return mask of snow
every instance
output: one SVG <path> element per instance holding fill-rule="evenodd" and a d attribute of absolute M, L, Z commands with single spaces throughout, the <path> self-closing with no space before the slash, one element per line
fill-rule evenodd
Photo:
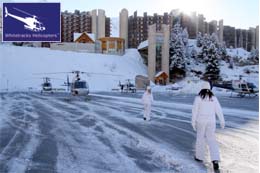
<path fill-rule="evenodd" d="M 251 53 L 242 48 L 228 49 L 227 47 L 227 54 L 232 57 L 239 57 L 243 59 L 246 59 L 250 54 Z"/>
<path fill-rule="evenodd" d="M 41 171 L 62 173 L 79 172 L 160 172 L 165 173 L 174 172 L 197 173 L 212 172 L 209 155 L 204 167 L 193 160 L 193 145 L 195 141 L 195 133 L 192 129 L 190 123 L 192 103 L 189 98 L 182 102 L 175 100 L 155 100 L 152 109 L 152 119 L 149 123 L 142 120 L 142 109 L 141 98 L 122 97 L 99 94 L 91 94 L 91 101 L 73 100 L 69 102 L 60 97 L 52 96 L 46 96 L 34 93 L 12 93 L 1 95 L 5 102 L 4 110 L 0 112 L 4 115 L 0 120 L 4 118 L 5 123 L 0 125 L 1 129 L 5 128 L 7 134 L 11 135 L 13 131 L 17 133 L 13 135 L 8 144 L 3 146 L 0 158 L 4 165 L 8 165 L 8 170 L 16 172 L 37 172 Z M 258 113 L 257 109 L 249 110 L 238 107 L 232 108 L 224 105 L 223 111 L 226 119 L 226 129 L 222 130 L 217 128 L 216 135 L 221 153 L 221 169 L 225 172 L 257 172 L 259 168 L 258 163 Z M 219 100 L 227 99 L 231 102 L 237 100 L 223 97 Z M 183 99 L 186 95 L 177 97 Z M 170 97 L 165 94 L 164 98 Z M 13 153 L 14 149 L 18 155 Z M 34 114 L 32 119 L 30 114 Z M 27 141 L 18 139 L 28 139 Z"/>
<path fill-rule="evenodd" d="M 88 82 L 91 91 L 97 91 L 101 90 L 106 91 L 110 91 L 118 85 L 119 80 L 123 81 L 126 79 L 130 79 L 134 80 L 136 75 L 147 75 L 147 69 L 145 65 L 143 65 L 142 60 L 136 49 L 128 49 L 123 56 L 99 54 L 87 53 L 65 52 L 63 51 L 51 50 L 47 48 L 40 48 L 20 47 L 5 45 L 0 45 L 0 49 L 1 55 L 0 60 L 1 64 L 0 77 L 1 82 L 0 85 L 0 90 L 4 90 L 8 87 L 10 91 L 24 90 L 28 90 L 28 87 L 39 89 L 42 82 L 42 77 L 58 78 L 62 80 L 51 80 L 54 88 L 66 88 L 61 86 L 65 82 L 68 73 L 50 74 L 45 73 L 67 72 L 78 70 L 88 72 L 88 74 L 83 76 Z M 40 75 L 35 75 L 35 73 L 44 73 Z M 70 75 L 70 81 L 74 75 Z"/>
<path fill-rule="evenodd" d="M 144 40 L 146 41 L 141 42 L 138 47 L 137 49 L 139 50 L 144 48 L 148 47 L 148 40 Z"/>
<path fill-rule="evenodd" d="M 1 55 L 0 60 L 1 64 L 0 77 L 0 92 L 8 88 L 13 91 L 22 90 L 26 90 L 30 87 L 37 90 L 41 88 L 42 78 L 43 77 L 59 78 L 61 80 L 51 80 L 54 88 L 60 88 L 67 89 L 61 85 L 66 81 L 67 74 L 52 74 L 32 75 L 35 73 L 44 73 L 69 72 L 73 70 L 77 70 L 89 72 L 88 76 L 83 74 L 83 78 L 89 83 L 90 88 L 90 92 L 95 91 L 110 91 L 113 89 L 117 88 L 119 81 L 123 82 L 127 79 L 134 81 L 136 75 L 140 75 L 147 76 L 147 68 L 143 63 L 142 59 L 136 49 L 127 49 L 125 56 L 97 54 L 70 52 L 66 52 L 54 50 L 50 50 L 47 48 L 38 48 L 18 47 L 7 44 L 1 44 L 0 49 Z M 223 61 L 220 62 L 221 76 L 225 81 L 239 79 L 239 75 L 242 75 L 242 77 L 245 81 L 253 83 L 257 86 L 259 86 L 259 65 L 253 65 L 240 67 L 236 66 L 232 69 L 228 68 L 228 64 Z M 169 88 L 172 88 L 171 84 L 167 86 L 159 86 L 153 85 L 153 90 L 160 92 L 196 93 L 200 90 L 200 78 L 195 77 L 193 73 L 188 72 L 185 79 L 176 83 L 180 86 L 180 89 L 176 91 L 169 91 Z M 194 60 L 190 58 L 191 62 L 187 67 L 188 71 L 192 69 L 204 73 L 205 69 L 205 64 L 199 63 L 196 64 Z M 196 47 L 196 39 L 189 39 L 189 49 L 195 48 L 199 52 L 200 48 Z M 223 89 L 214 90 L 216 92 L 224 94 L 231 94 Z M 148 40 L 139 44 L 144 46 L 148 44 Z M 244 49 L 233 49 L 237 51 L 246 53 Z M 248 69 L 253 72 L 249 74 L 244 72 Z M 72 79 L 73 75 L 68 78 Z M 110 75 L 103 75 L 105 74 L 112 74 Z M 93 73 L 99 73 L 99 75 Z"/>

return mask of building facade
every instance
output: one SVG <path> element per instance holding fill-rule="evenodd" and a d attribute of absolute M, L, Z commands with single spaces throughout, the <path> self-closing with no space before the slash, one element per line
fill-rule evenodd
<path fill-rule="evenodd" d="M 221 20 L 219 21 L 218 30 L 218 34 L 219 42 L 222 43 L 223 43 L 223 28 L 224 30 L 223 20 Z"/>
<path fill-rule="evenodd" d="M 2 9 L 0 5 L 0 43 L 2 40 L 2 19 L 1 21 L 2 17 Z"/>
<path fill-rule="evenodd" d="M 148 39 L 148 26 L 155 24 L 155 28 L 157 32 L 158 31 L 162 29 L 162 25 L 165 24 L 169 25 L 171 21 L 169 16 L 168 13 L 164 13 L 164 15 L 159 15 L 155 13 L 153 16 L 148 16 L 146 12 L 142 15 L 144 16 L 137 16 L 137 10 L 133 15 L 128 18 L 128 47 L 131 48 L 137 48 L 140 43 Z"/>
<path fill-rule="evenodd" d="M 227 48 L 233 47 L 234 49 L 236 46 L 236 31 L 235 27 L 228 26 L 224 26 L 223 31 L 223 40 L 225 43 Z"/>
<path fill-rule="evenodd" d="M 156 12 L 153 16 L 149 16 L 146 12 L 142 16 L 138 16 L 136 11 L 133 15 L 128 17 L 128 20 L 126 20 L 126 16 L 128 16 L 128 13 L 126 9 L 123 9 L 120 13 L 120 36 L 128 40 L 128 48 L 137 48 L 140 43 L 148 39 L 148 26 L 155 24 L 156 31 L 160 31 L 163 24 L 170 25 L 168 26 L 173 27 L 175 23 L 179 22 L 183 28 L 187 28 L 188 34 L 189 34 L 189 38 L 194 39 L 196 38 L 198 32 L 211 34 L 214 32 L 218 35 L 219 39 L 223 41 L 223 20 L 220 20 L 219 23 L 215 20 L 209 22 L 209 23 L 205 21 L 205 17 L 201 14 L 197 15 L 194 11 L 190 16 L 177 10 L 172 10 L 169 14 L 165 13 L 162 15 L 158 15 Z M 122 34 L 128 32 L 127 38 Z M 123 18 L 124 15 L 124 20 Z"/>
<path fill-rule="evenodd" d="M 256 29 L 256 49 L 260 50 L 259 49 L 259 26 L 257 26 Z"/>
<path fill-rule="evenodd" d="M 227 48 L 233 47 L 234 48 L 243 48 L 248 51 L 250 51 L 254 49 L 259 49 L 259 26 L 258 26 L 255 28 L 251 27 L 247 30 L 248 29 L 237 29 L 234 27 L 228 26 L 224 26 L 224 34 L 223 38 Z"/>
<path fill-rule="evenodd" d="M 125 40 L 123 38 L 115 37 L 103 37 L 98 39 L 101 43 L 101 53 L 106 54 L 112 54 L 123 55 L 125 52 Z"/>
<path fill-rule="evenodd" d="M 220 43 L 225 43 L 227 48 L 234 47 L 232 48 L 242 47 L 249 51 L 259 47 L 259 27 L 254 28 L 250 28 L 247 30 L 236 29 L 235 27 L 225 26 L 223 20 L 218 21 L 214 20 L 207 22 L 203 14 L 198 14 L 198 15 L 194 12 L 189 15 L 183 13 L 178 10 L 172 10 L 169 14 L 165 12 L 162 16 L 155 13 L 153 16 L 148 16 L 146 12 L 142 16 L 138 16 L 136 10 L 133 15 L 129 16 L 127 21 L 128 11 L 124 8 L 120 13 L 120 37 L 124 38 L 127 42 L 129 48 L 137 48 L 140 43 L 148 39 L 148 26 L 155 24 L 156 31 L 160 31 L 162 29 L 162 25 L 165 24 L 169 25 L 171 28 L 177 22 L 179 22 L 183 28 L 187 28 L 188 33 L 190 39 L 195 39 L 199 31 L 203 34 L 209 34 L 216 33 L 218 37 Z"/>
<path fill-rule="evenodd" d="M 80 12 L 79 10 L 75 10 L 73 13 L 66 11 L 61 13 L 61 41 L 64 42 L 73 42 L 73 33 L 82 33 L 84 32 L 91 33 L 95 34 L 96 38 L 97 39 L 101 37 L 110 36 L 110 18 L 105 17 L 105 12 L 106 11 L 98 9 L 100 10 L 93 10 L 90 12 Z"/>
<path fill-rule="evenodd" d="M 125 47 L 128 48 L 128 10 L 126 9 L 122 9 L 119 15 L 119 37 L 123 38 L 125 41 Z"/>
<path fill-rule="evenodd" d="M 148 67 L 148 79 L 154 82 L 156 78 L 156 74 L 163 72 L 167 75 L 165 76 L 169 76 L 169 48 L 170 30 L 170 26 L 168 25 L 163 24 L 161 30 L 157 31 L 156 29 L 156 25 L 155 24 L 148 26 L 148 40 L 141 43 L 144 43 L 139 45 L 142 45 L 138 47 L 138 50 L 143 58 L 145 63 Z M 169 82 L 169 78 L 167 77 L 163 83 L 164 84 L 165 84 Z"/>

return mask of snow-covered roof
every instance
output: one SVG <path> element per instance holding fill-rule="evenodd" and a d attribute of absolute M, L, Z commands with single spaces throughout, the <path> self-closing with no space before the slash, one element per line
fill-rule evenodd
<path fill-rule="evenodd" d="M 73 33 L 73 41 L 75 41 L 84 33 Z M 86 34 L 95 42 L 95 34 L 91 33 L 83 32 Z"/>
<path fill-rule="evenodd" d="M 155 76 L 156 77 L 158 77 L 162 74 L 166 72 L 163 71 L 158 72 Z"/>
<path fill-rule="evenodd" d="M 148 47 L 148 40 L 144 40 L 146 41 L 141 42 L 138 47 L 137 49 L 144 49 L 142 48 Z"/>

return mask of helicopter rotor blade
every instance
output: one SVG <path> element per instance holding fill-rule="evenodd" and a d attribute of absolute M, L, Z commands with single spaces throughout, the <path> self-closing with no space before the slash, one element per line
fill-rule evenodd
<path fill-rule="evenodd" d="M 38 18 L 37 16 L 31 14 L 20 9 L 14 7 L 13 9 L 14 9 L 22 13 L 29 15 L 33 17 L 37 17 Z"/>
<path fill-rule="evenodd" d="M 70 72 L 53 72 L 49 73 L 33 73 L 33 75 L 39 75 L 52 74 L 59 74 L 72 73 Z"/>
<path fill-rule="evenodd" d="M 124 76 L 122 75 L 113 74 L 103 73 L 98 73 L 90 72 L 86 72 L 84 73 L 96 75 L 100 75 L 113 76 Z"/>

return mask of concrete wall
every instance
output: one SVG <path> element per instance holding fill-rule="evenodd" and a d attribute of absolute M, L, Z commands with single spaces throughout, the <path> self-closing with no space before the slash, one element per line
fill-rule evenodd
<path fill-rule="evenodd" d="M 223 43 L 223 20 L 220 20 L 219 23 L 218 36 L 220 44 L 221 43 Z"/>
<path fill-rule="evenodd" d="M 251 28 L 250 26 L 249 30 L 251 39 L 251 48 L 250 49 L 252 50 L 256 48 L 256 28 Z"/>
<path fill-rule="evenodd" d="M 50 49 L 55 50 L 72 51 L 78 52 L 82 52 L 95 53 L 95 44 L 87 43 L 75 43 L 66 42 L 62 43 L 51 43 L 50 45 Z"/>
<path fill-rule="evenodd" d="M 104 37 L 105 37 L 105 22 L 106 18 L 105 15 L 105 11 L 100 9 L 98 9 L 98 14 L 97 29 L 97 39 Z"/>
<path fill-rule="evenodd" d="M 91 15 L 92 16 L 91 23 L 92 27 L 91 28 L 93 35 L 94 33 L 96 38 L 94 39 L 97 39 L 97 10 L 92 10 Z"/>
<path fill-rule="evenodd" d="M 256 49 L 260 50 L 259 49 L 259 26 L 257 26 L 256 29 Z"/>
<path fill-rule="evenodd" d="M 156 25 L 154 24 L 149 26 L 148 27 L 148 76 L 150 80 L 154 82 L 154 78 L 156 71 L 155 72 L 156 66 Z"/>
<path fill-rule="evenodd" d="M 170 26 L 168 25 L 164 25 L 164 24 L 162 25 L 163 37 L 162 54 L 162 62 L 161 66 L 162 65 L 161 69 L 169 76 L 169 48 L 170 32 Z M 167 83 L 169 82 L 169 78 L 167 78 Z"/>
<path fill-rule="evenodd" d="M 2 40 L 2 8 L 0 4 L 0 43 Z"/>
<path fill-rule="evenodd" d="M 125 39 L 125 48 L 128 48 L 128 13 L 127 9 L 122 9 L 120 13 L 120 17 L 119 26 L 120 27 L 119 36 L 120 37 Z"/>

